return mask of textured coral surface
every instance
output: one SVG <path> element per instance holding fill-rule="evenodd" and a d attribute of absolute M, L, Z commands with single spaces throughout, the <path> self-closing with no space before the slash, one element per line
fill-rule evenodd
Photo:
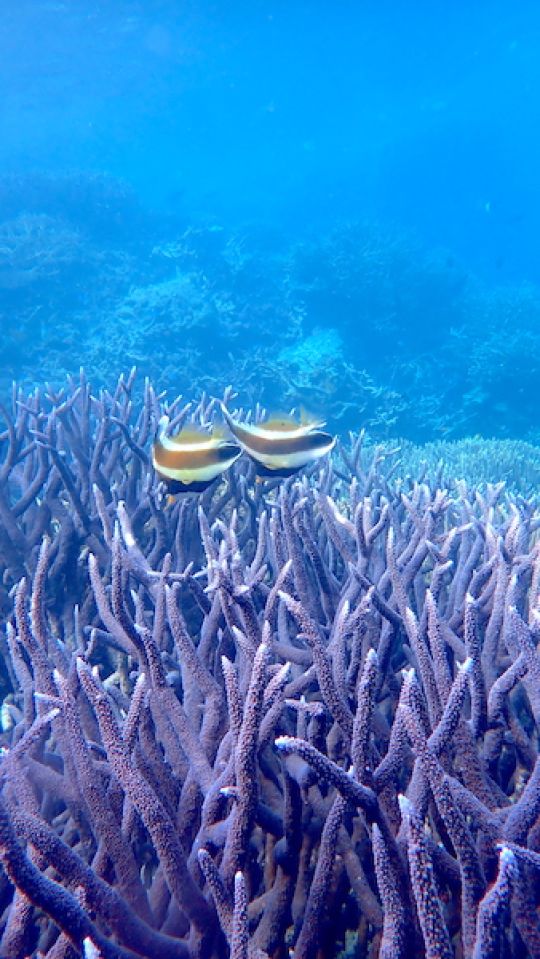
<path fill-rule="evenodd" d="M 0 438 L 0 605 L 2 657 L 2 741 L 0 815 L 1 956 L 102 957 L 331 959 L 337 957 L 520 959 L 540 956 L 540 806 L 539 515 L 535 498 L 497 485 L 451 482 L 441 466 L 409 479 L 395 452 L 363 447 L 359 438 L 320 467 L 283 483 L 255 483 L 251 464 L 242 457 L 217 486 L 198 496 L 164 500 L 149 466 L 149 445 L 163 410 L 173 421 L 211 422 L 218 404 L 204 400 L 193 410 L 157 397 L 149 382 L 139 400 L 131 377 L 94 397 L 83 375 L 62 394 L 14 393 Z"/>

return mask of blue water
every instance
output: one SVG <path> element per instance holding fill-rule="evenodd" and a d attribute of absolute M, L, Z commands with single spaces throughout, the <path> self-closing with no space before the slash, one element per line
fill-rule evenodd
<path fill-rule="evenodd" d="M 297 401 L 323 409 L 339 430 L 367 425 L 376 434 L 404 434 L 414 439 L 475 434 L 537 438 L 536 399 L 540 361 L 540 263 L 538 256 L 540 130 L 540 9 L 533 2 L 337 2 L 37 2 L 5 0 L 0 43 L 0 317 L 3 353 L 2 388 L 15 376 L 26 382 L 61 379 L 83 363 L 100 383 L 134 362 L 163 386 L 196 395 L 202 387 L 217 392 L 233 380 L 247 403 L 259 398 L 280 408 Z M 162 286 L 158 308 L 128 295 L 189 277 L 172 306 Z M 31 245 L 50 253 L 48 267 L 36 271 Z M 71 254 L 50 252 L 63 228 Z M 177 374 L 169 360 L 178 349 Z"/>

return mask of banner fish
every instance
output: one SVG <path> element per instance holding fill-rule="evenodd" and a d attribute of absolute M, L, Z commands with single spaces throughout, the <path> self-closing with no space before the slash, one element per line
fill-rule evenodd
<path fill-rule="evenodd" d="M 176 436 L 167 435 L 168 417 L 163 417 L 160 421 L 156 438 L 152 448 L 152 463 L 157 474 L 166 486 L 168 493 L 172 495 L 185 492 L 202 492 L 236 461 L 242 451 L 240 447 L 226 438 L 219 428 L 213 428 L 211 433 L 195 426 L 184 427 Z"/>
<path fill-rule="evenodd" d="M 320 430 L 326 423 L 310 418 L 306 418 L 300 422 L 288 415 L 273 416 L 257 424 L 241 423 L 233 419 L 223 405 L 222 412 L 232 434 L 246 453 L 255 463 L 258 478 L 287 477 L 326 454 L 333 448 L 336 438 Z"/>

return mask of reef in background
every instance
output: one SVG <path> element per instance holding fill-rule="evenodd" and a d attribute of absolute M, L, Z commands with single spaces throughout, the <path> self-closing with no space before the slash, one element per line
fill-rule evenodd
<path fill-rule="evenodd" d="M 147 381 L 142 402 L 134 402 L 132 377 L 94 397 L 84 376 L 61 396 L 15 393 L 0 440 L 0 540 L 3 673 L 0 845 L 1 954 L 13 958 L 70 956 L 264 959 L 351 957 L 532 957 L 540 955 L 540 838 L 539 681 L 540 563 L 538 498 L 492 485 L 441 484 L 427 466 L 420 482 L 399 472 L 398 455 L 380 447 L 344 446 L 321 468 L 279 484 L 256 484 L 248 461 L 240 459 L 215 488 L 164 507 L 148 464 L 148 446 L 160 416 L 184 417 L 180 400 L 166 409 Z M 205 401 L 190 413 L 197 422 L 211 420 L 214 405 Z"/>
<path fill-rule="evenodd" d="M 224 382 L 234 382 L 244 404 L 312 405 L 344 430 L 366 425 L 378 436 L 405 435 L 416 441 L 476 434 L 537 440 L 537 380 L 540 367 L 540 292 L 534 287 L 485 287 L 445 253 L 427 253 L 413 239 L 373 223 L 344 223 L 318 238 L 286 235 L 251 225 L 240 231 L 215 222 L 189 220 L 186 216 L 157 216 L 141 209 L 128 186 L 102 174 L 33 175 L 0 177 L 0 344 L 4 361 L 0 376 L 0 393 L 5 393 L 12 379 L 32 384 L 48 381 L 57 387 L 83 364 L 96 383 L 105 386 L 128 365 L 137 364 L 162 388 L 191 393 L 195 386 L 216 393 Z"/>

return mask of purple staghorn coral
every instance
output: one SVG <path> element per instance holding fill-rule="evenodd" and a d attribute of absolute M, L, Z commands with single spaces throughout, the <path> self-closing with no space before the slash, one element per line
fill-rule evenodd
<path fill-rule="evenodd" d="M 321 467 L 280 484 L 256 484 L 252 465 L 243 458 L 207 492 L 164 503 L 148 462 L 148 445 L 163 412 L 173 421 L 211 423 L 217 404 L 204 398 L 194 409 L 164 402 L 147 382 L 142 402 L 133 401 L 133 376 L 95 398 L 83 376 L 63 396 L 15 393 L 0 440 L 0 600 L 3 692 L 0 774 L 1 955 L 10 959 L 98 956 L 179 959 L 326 959 L 352 957 L 535 957 L 540 955 L 540 798 L 539 725 L 540 521 L 533 501 L 506 494 L 501 485 L 470 493 L 463 483 L 443 490 L 436 482 L 404 483 L 390 478 L 384 451 L 364 449 L 360 438 Z"/>

